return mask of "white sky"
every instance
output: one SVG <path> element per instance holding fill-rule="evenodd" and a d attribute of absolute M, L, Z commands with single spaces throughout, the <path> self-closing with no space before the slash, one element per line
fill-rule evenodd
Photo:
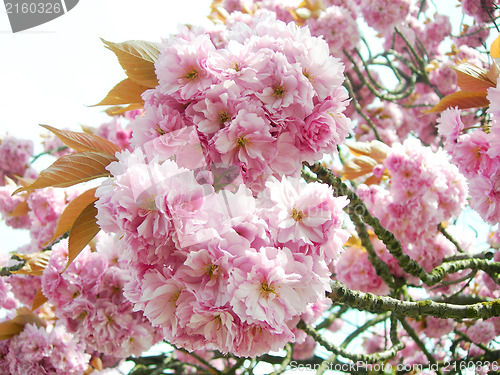
<path fill-rule="evenodd" d="M 59 18 L 29 30 L 13 34 L 4 7 L 0 5 L 0 113 L 0 134 L 7 132 L 22 137 L 40 132 L 39 123 L 49 124 L 56 127 L 77 127 L 79 123 L 91 125 L 100 125 L 94 122 L 107 118 L 96 116 L 103 109 L 85 107 L 100 101 L 115 84 L 126 77 L 112 52 L 105 48 L 99 38 L 117 42 L 133 39 L 139 39 L 159 42 L 161 37 L 175 32 L 178 23 L 195 23 L 210 22 L 205 18 L 209 13 L 210 0 L 159 1 L 155 0 L 81 0 L 75 8 Z"/>
<path fill-rule="evenodd" d="M 39 134 L 44 130 L 37 124 L 46 124 L 59 128 L 67 128 L 80 131 L 80 124 L 97 126 L 111 119 L 102 112 L 105 107 L 86 107 L 100 102 L 112 87 L 126 76 L 113 53 L 105 48 L 100 38 L 115 42 L 136 39 L 157 42 L 175 32 L 179 23 L 203 24 L 211 22 L 206 18 L 210 11 L 210 0 L 184 0 L 180 1 L 164 0 L 82 0 L 66 14 L 50 22 L 19 33 L 12 33 L 4 5 L 0 3 L 0 138 L 7 133 L 18 137 L 34 139 L 35 145 L 40 142 Z M 13 230 L 0 223 L 0 249 L 11 251 L 28 241 L 28 236 L 20 231 Z M 38 170 L 47 166 L 42 158 L 33 165 Z M 36 150 L 42 150 L 40 144 Z"/>

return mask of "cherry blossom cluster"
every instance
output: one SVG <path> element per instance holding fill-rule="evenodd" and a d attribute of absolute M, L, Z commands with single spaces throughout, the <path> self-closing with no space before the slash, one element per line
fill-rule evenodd
<path fill-rule="evenodd" d="M 465 14 L 473 16 L 482 12 L 483 20 L 477 24 L 472 25 L 453 39 L 457 47 L 450 50 L 445 41 L 451 41 L 451 24 L 448 15 L 435 14 L 422 17 L 422 13 L 428 10 L 425 2 L 410 0 L 389 1 L 385 0 L 336 0 L 303 2 L 296 6 L 284 1 L 277 0 L 267 1 L 223 0 L 214 2 L 229 13 L 225 16 L 225 25 L 235 25 L 242 22 L 250 25 L 256 15 L 272 15 L 285 22 L 295 21 L 309 29 L 311 34 L 322 38 L 327 42 L 331 55 L 340 58 L 344 64 L 352 82 L 356 98 L 366 114 L 376 127 L 379 139 L 388 144 L 397 143 L 404 139 L 411 133 L 417 134 L 420 139 L 427 144 L 438 145 L 439 141 L 435 129 L 437 114 L 423 114 L 422 110 L 426 106 L 430 108 L 440 100 L 436 90 L 443 96 L 457 91 L 456 74 L 449 66 L 459 61 L 468 61 L 482 67 L 487 63 L 479 51 L 473 48 L 483 44 L 491 31 L 483 21 L 488 20 L 486 10 L 492 11 L 493 5 L 486 1 L 484 9 L 473 1 L 464 2 L 462 10 Z M 361 67 L 363 63 L 356 51 L 362 47 L 360 30 L 365 29 L 367 24 L 380 39 L 385 51 L 392 50 L 409 60 L 414 59 L 408 53 L 409 45 L 418 50 L 423 44 L 429 62 L 426 67 L 431 85 L 421 82 L 414 83 L 415 91 L 396 102 L 408 108 L 386 101 L 381 105 L 367 87 L 359 82 L 358 72 L 353 70 L 353 63 Z M 376 139 L 374 131 L 367 123 L 366 118 L 358 114 L 351 105 L 347 109 L 348 117 L 356 124 L 354 131 L 358 140 L 365 141 Z M 397 69 L 411 76 L 411 69 L 399 59 L 396 63 Z M 370 69 L 370 77 L 376 80 L 375 86 L 381 82 L 377 69 Z M 370 80 L 366 70 L 361 70 L 365 80 Z M 406 41 L 395 32 L 396 28 L 403 35 Z M 363 25 L 357 20 L 363 19 Z"/>
<path fill-rule="evenodd" d="M 42 279 L 42 292 L 55 307 L 55 312 L 59 322 L 80 341 L 86 345 L 86 350 L 91 353 L 94 351 L 115 357 L 117 361 L 130 355 L 139 355 L 161 339 L 160 335 L 155 331 L 147 319 L 139 312 L 133 312 L 133 305 L 124 298 L 122 291 L 124 285 L 130 278 L 125 261 L 114 245 L 112 236 L 101 234 L 96 244 L 96 251 L 92 253 L 88 247 L 82 251 L 74 262 L 66 269 L 68 246 L 66 239 L 53 246 L 49 262 L 44 271 Z"/>
<path fill-rule="evenodd" d="M 472 0 L 462 0 L 461 5 L 463 13 L 473 17 L 478 24 L 482 24 L 490 22 L 497 15 L 498 11 L 498 4 L 495 4 L 495 0 L 483 0 L 479 2 Z"/>
<path fill-rule="evenodd" d="M 489 88 L 487 97 L 490 102 L 488 112 L 491 118 L 487 132 L 480 128 L 468 132 L 461 116 L 461 110 L 450 108 L 443 112 L 439 120 L 438 130 L 444 141 L 445 150 L 451 155 L 452 161 L 466 177 L 469 185 L 470 203 L 471 207 L 477 211 L 483 219 L 491 224 L 497 224 L 500 219 L 500 88 Z"/>
<path fill-rule="evenodd" d="M 335 198 L 330 187 L 317 183 L 308 184 L 298 178 L 284 177 L 280 180 L 273 177 L 267 180 L 265 188 L 256 198 L 245 185 L 216 192 L 212 184 L 215 178 L 211 171 L 198 172 L 180 167 L 172 159 L 161 162 L 149 161 L 139 147 L 132 152 L 125 151 L 108 167 L 114 176 L 97 189 L 98 224 L 105 230 L 116 234 L 118 250 L 128 259 L 132 278 L 125 284 L 124 294 L 154 325 L 163 330 L 164 338 L 173 344 L 191 350 L 216 349 L 224 353 L 230 352 L 240 356 L 253 356 L 281 348 L 288 342 L 302 341 L 305 337 L 294 327 L 302 317 L 309 322 L 329 306 L 324 295 L 329 289 L 330 273 L 329 266 L 337 257 L 349 235 L 342 229 L 343 207 L 348 203 L 345 197 Z"/>
<path fill-rule="evenodd" d="M 434 152 L 429 148 L 422 145 L 420 141 L 414 138 L 409 138 L 401 144 L 394 145 L 383 162 L 383 166 L 390 176 L 388 190 L 381 185 L 359 186 L 358 191 L 363 198 L 367 206 L 386 228 L 395 234 L 398 239 L 405 243 L 414 243 L 421 240 L 429 234 L 434 235 L 438 224 L 458 215 L 466 203 L 467 187 L 464 177 L 459 173 L 458 168 L 451 164 L 443 151 Z"/>
<path fill-rule="evenodd" d="M 145 114 L 131 123 L 133 132 L 132 145 L 154 151 L 158 158 L 165 158 L 165 149 L 182 148 L 179 142 L 172 138 L 172 132 L 177 132 L 180 138 L 185 129 L 196 127 L 198 148 L 202 146 L 206 164 L 219 163 L 236 165 L 241 170 L 244 183 L 256 192 L 262 189 L 268 176 L 297 175 L 303 161 L 312 161 L 336 150 L 336 146 L 343 142 L 352 127 L 351 121 L 342 113 L 347 104 L 347 91 L 341 86 L 344 79 L 343 66 L 338 59 L 330 56 L 327 43 L 323 39 L 312 36 L 307 28 L 300 28 L 293 23 L 277 21 L 270 12 L 248 18 L 247 23 L 236 23 L 227 27 L 215 42 L 204 30 L 182 29 L 179 34 L 164 40 L 155 66 L 159 84 L 156 88 L 145 92 Z"/>
<path fill-rule="evenodd" d="M 378 295 L 387 295 L 390 291 L 389 287 L 377 273 L 372 263 L 366 250 L 360 243 L 349 242 L 345 244 L 344 251 L 340 254 L 338 262 L 335 265 L 335 279 L 343 283 L 350 288 L 364 292 L 369 292 Z M 372 234 L 370 237 L 370 241 L 378 257 L 384 261 L 388 266 L 392 274 L 399 277 L 408 277 L 399 266 L 396 259 L 389 253 L 382 241 L 381 241 Z"/>
<path fill-rule="evenodd" d="M 57 325 L 58 326 L 38 327 L 33 324 L 27 324 L 21 333 L 9 340 L 0 341 L 0 370 L 1 374 L 22 375 L 30 374 L 37 375 L 47 374 L 62 375 L 81 375 L 87 370 L 89 361 L 91 356 L 84 352 L 84 345 L 78 342 L 71 333 L 67 332 L 63 326 Z"/>
<path fill-rule="evenodd" d="M 374 168 L 378 170 L 383 169 L 390 177 L 386 185 L 361 185 L 357 188 L 359 194 L 372 214 L 379 219 L 382 225 L 393 233 L 403 246 L 403 251 L 429 271 L 441 264 L 444 258 L 456 253 L 456 247 L 438 231 L 438 225 L 458 215 L 466 203 L 467 187 L 465 180 L 456 167 L 449 162 L 446 154 L 442 151 L 433 152 L 416 139 L 409 138 L 402 144 L 396 144 L 390 150 L 382 165 Z M 388 294 L 389 288 L 377 274 L 365 249 L 359 244 L 353 244 L 346 247 L 336 266 L 336 278 L 351 288 L 377 294 Z M 376 238 L 371 238 L 371 242 L 378 257 L 388 265 L 390 271 L 393 275 L 415 281 L 403 272 L 392 255 L 387 250 L 382 242 Z M 441 293 L 449 290 L 439 289 Z"/>
<path fill-rule="evenodd" d="M 3 139 L 0 139 L 0 186 L 5 185 L 5 177 L 14 178 L 17 176 L 22 177 L 29 173 L 28 169 L 30 161 L 29 159 L 33 154 L 34 150 L 34 146 L 31 140 L 20 139 L 13 136 L 6 135 Z"/>
<path fill-rule="evenodd" d="M 411 0 L 307 0 L 294 7 L 280 0 L 215 0 L 213 8 L 224 22 L 210 28 L 184 27 L 161 43 L 155 69 L 158 85 L 142 94 L 145 110 L 136 110 L 86 131 L 106 138 L 123 149 L 107 167 L 111 175 L 96 190 L 97 223 L 103 231 L 68 265 L 68 239 L 48 246 L 62 212 L 84 188 L 40 189 L 11 196 L 21 182 L 16 177 L 36 178 L 37 172 L 29 166 L 34 144 L 8 136 L 0 141 L 0 214 L 9 227 L 29 230 L 30 242 L 15 251 L 19 256 L 49 250 L 50 257 L 42 276 L 9 274 L 12 263 L 0 255 L 0 288 L 0 323 L 13 318 L 43 294 L 49 301 L 29 313 L 36 324 L 27 324 L 19 335 L 0 342 L 0 373 L 25 374 L 86 374 L 117 365 L 123 358 L 139 355 L 161 339 L 176 346 L 170 357 L 182 363 L 184 373 L 215 372 L 246 363 L 231 356 L 254 357 L 285 348 L 294 361 L 309 360 L 316 352 L 318 339 L 298 323 L 312 324 L 323 318 L 317 329 L 340 330 L 344 308 L 332 307 L 331 284 L 339 281 L 350 289 L 407 300 L 436 296 L 441 302 L 465 299 L 475 302 L 500 298 L 500 288 L 494 270 L 500 260 L 500 235 L 495 231 L 489 240 L 494 255 L 480 253 L 474 261 L 481 266 L 447 274 L 435 287 L 422 286 L 422 280 L 405 272 L 380 238 L 384 228 L 394 234 L 403 252 L 429 272 L 444 262 L 467 262 L 473 246 L 448 222 L 460 214 L 470 193 L 470 204 L 492 225 L 500 219 L 500 124 L 500 88 L 489 89 L 490 107 L 479 130 L 474 116 L 453 108 L 443 113 L 436 128 L 437 115 L 420 112 L 458 89 L 453 60 L 465 60 L 483 68 L 486 63 L 477 49 L 490 34 L 487 23 L 499 8 L 491 1 L 461 0 L 463 12 L 477 22 L 452 39 L 450 18 L 436 13 L 423 21 L 430 11 L 424 1 Z M 500 333 L 500 318 L 452 320 L 423 316 L 415 319 L 400 316 L 396 336 L 406 345 L 387 363 L 413 365 L 491 355 L 488 346 Z M 300 178 L 302 165 L 333 154 L 331 165 L 345 162 L 342 145 L 351 132 L 357 141 L 383 140 L 389 152 L 375 159 L 356 148 L 367 161 L 371 180 L 350 185 L 382 226 L 347 232 L 352 223 L 343 221 L 348 199 L 327 185 Z M 374 333 L 371 327 L 362 349 L 369 354 L 388 350 L 393 332 Z M 385 76 L 366 67 L 379 64 L 381 57 L 404 84 L 385 89 Z M 380 54 L 361 40 L 366 26 L 376 33 L 388 55 Z M 59 156 L 72 152 L 53 136 L 45 138 L 45 153 Z M 361 309 L 370 301 L 357 299 L 349 306 Z M 456 43 L 449 52 L 442 47 L 450 40 Z M 319 181 L 326 172 L 316 165 Z M 352 205 L 346 210 L 351 213 L 364 205 Z M 445 350 L 454 339 L 452 356 Z M 364 213 L 354 212 L 367 223 Z"/>
<path fill-rule="evenodd" d="M 82 192 L 81 187 L 73 187 L 66 189 L 48 188 L 40 189 L 30 193 L 27 197 L 24 195 L 11 195 L 18 187 L 15 183 L 11 182 L 4 186 L 0 186 L 0 213 L 4 219 L 7 225 L 17 229 L 29 229 L 30 232 L 31 242 L 23 248 L 22 253 L 31 253 L 39 251 L 43 248 L 43 244 L 49 241 L 52 237 L 55 231 L 58 219 L 68 203 Z M 26 211 L 19 212 L 18 214 L 12 215 L 17 206 L 26 203 Z"/>

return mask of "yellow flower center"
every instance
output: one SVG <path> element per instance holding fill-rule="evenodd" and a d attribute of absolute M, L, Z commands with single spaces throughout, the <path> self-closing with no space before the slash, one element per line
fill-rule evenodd
<path fill-rule="evenodd" d="M 237 140 L 237 146 L 240 147 L 244 147 L 248 142 L 248 140 L 247 139 L 243 137 L 239 137 Z"/>
<path fill-rule="evenodd" d="M 284 85 L 274 86 L 274 96 L 280 98 L 284 97 L 285 93 L 285 88 L 282 86 Z"/>
<path fill-rule="evenodd" d="M 304 69 L 303 72 L 303 74 L 309 81 L 313 82 L 315 80 L 313 76 L 311 76 L 310 72 L 306 69 Z"/>
<path fill-rule="evenodd" d="M 178 298 L 179 298 L 180 294 L 180 292 L 175 293 L 177 294 L 172 295 L 168 301 L 173 303 L 175 305 Z"/>
<path fill-rule="evenodd" d="M 274 293 L 278 298 L 279 296 L 276 292 L 272 284 L 268 284 L 267 281 L 263 281 L 261 284 L 261 296 L 265 297 L 263 298 L 268 298 L 269 296 L 269 294 Z"/>
<path fill-rule="evenodd" d="M 193 67 L 190 67 L 185 73 L 182 77 L 189 81 L 194 81 L 199 78 L 199 73 L 197 69 Z"/>
<path fill-rule="evenodd" d="M 301 222 L 304 216 L 303 212 L 298 210 L 294 207 L 291 212 L 291 217 L 297 222 Z"/>
<path fill-rule="evenodd" d="M 157 211 L 158 209 L 156 205 L 155 199 L 155 195 L 151 194 L 144 194 L 144 196 L 138 198 L 138 206 L 145 210 L 149 212 L 153 211 Z"/>
<path fill-rule="evenodd" d="M 220 111 L 218 115 L 218 120 L 221 126 L 222 125 L 227 121 L 230 120 L 230 117 L 227 111 Z"/>
<path fill-rule="evenodd" d="M 207 275 L 209 275 L 210 278 L 215 277 L 213 276 L 217 277 L 217 274 L 216 274 L 220 266 L 209 263 L 211 264 L 206 265 L 205 267 L 205 271 Z"/>
<path fill-rule="evenodd" d="M 165 132 L 160 128 L 159 124 L 157 124 L 155 129 L 156 131 L 160 136 L 165 134 Z"/>

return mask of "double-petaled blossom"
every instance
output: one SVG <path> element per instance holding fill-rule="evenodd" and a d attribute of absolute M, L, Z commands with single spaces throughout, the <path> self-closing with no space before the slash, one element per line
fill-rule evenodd
<path fill-rule="evenodd" d="M 123 257 L 119 255 L 112 237 L 102 234 L 97 243 L 97 252 L 91 252 L 87 249 L 83 250 L 75 261 L 66 269 L 68 246 L 65 240 L 54 246 L 49 262 L 42 276 L 42 289 L 44 294 L 56 307 L 56 313 L 68 331 L 85 344 L 89 351 L 96 351 L 119 358 L 133 354 L 138 356 L 161 338 L 141 312 L 134 312 L 132 303 L 125 298 L 122 292 L 123 287 L 130 279 L 129 271 Z"/>
<path fill-rule="evenodd" d="M 20 139 L 9 135 L 0 140 L 0 186 L 5 185 L 5 177 L 14 178 L 14 176 L 24 176 L 25 172 L 29 166 L 29 159 L 33 154 L 34 150 L 34 146 L 31 140 Z"/>
<path fill-rule="evenodd" d="M 145 107 L 144 115 L 135 119 L 131 124 L 132 134 L 131 145 L 144 147 L 147 157 L 157 156 L 159 162 L 173 157 L 181 167 L 197 168 L 185 161 L 188 147 L 193 152 L 192 144 L 205 159 L 205 165 L 220 162 L 237 166 L 240 170 L 243 181 L 256 193 L 263 189 L 265 180 L 273 174 L 297 175 L 303 161 L 319 157 L 324 153 L 336 152 L 336 146 L 342 143 L 352 129 L 351 121 L 342 114 L 346 105 L 346 95 L 341 87 L 344 68 L 339 59 L 330 56 L 328 45 L 324 40 L 312 36 L 308 28 L 299 28 L 293 23 L 286 24 L 276 19 L 272 12 L 261 10 L 253 16 L 245 15 L 245 23 L 233 23 L 228 19 L 219 41 L 215 43 L 200 29 L 182 29 L 180 34 L 164 40 L 155 68 L 160 83 L 157 87 L 144 93 Z M 189 134 L 199 137 L 181 138 L 183 127 L 194 127 L 196 131 Z M 297 133 L 302 135 L 300 142 L 293 142 Z M 151 141 L 153 146 L 144 146 Z M 170 136 L 169 132 L 180 132 Z"/>
<path fill-rule="evenodd" d="M 348 202 L 345 197 L 334 198 L 331 188 L 324 184 L 315 183 L 307 184 L 300 179 L 284 178 L 280 181 L 272 177 L 266 184 L 267 188 L 263 194 L 268 195 L 273 205 L 272 209 L 265 212 L 270 226 L 275 233 L 279 242 L 288 246 L 293 243 L 293 247 L 310 246 L 315 249 L 319 250 L 320 256 L 327 264 L 336 259 L 349 235 L 345 230 L 341 228 L 342 208 L 346 206 Z"/>
<path fill-rule="evenodd" d="M 230 164 L 212 165 L 212 169 L 199 172 L 179 167 L 175 161 L 168 159 L 159 164 L 155 158 L 149 160 L 146 153 L 137 148 L 134 152 L 123 151 L 109 168 L 114 176 L 97 189 L 98 219 L 103 229 L 117 233 L 114 245 L 128 260 L 128 278 L 121 281 L 126 298 L 159 330 L 166 340 L 189 350 L 214 349 L 243 356 L 262 354 L 266 351 L 280 349 L 287 341 L 302 342 L 306 336 L 294 333 L 294 327 L 301 317 L 319 316 L 328 305 L 324 303 L 324 294 L 329 291 L 330 272 L 328 265 L 336 258 L 348 236 L 342 226 L 346 197 L 335 198 L 330 187 L 319 183 L 307 184 L 296 178 L 270 179 L 265 190 L 256 196 L 244 185 L 236 183 L 240 171 Z M 93 291 L 98 285 L 77 286 L 60 277 L 51 262 L 46 272 L 44 288 L 57 305 L 74 306 L 67 322 L 78 321 L 79 316 L 94 317 L 95 332 L 118 319 L 111 305 L 100 301 L 104 317 L 86 300 L 74 299 L 86 290 Z M 101 285 L 107 280 L 120 282 L 113 274 L 108 276 L 111 265 L 103 261 L 96 252 L 72 263 L 65 274 L 70 278 L 74 268 L 93 275 L 88 277 Z M 249 148 L 241 157 L 249 162 L 251 156 L 259 156 L 257 150 Z M 118 336 L 117 326 L 111 325 L 108 330 Z M 228 129 L 238 124 L 237 116 Z M 249 129 L 256 124 L 247 121 Z M 104 316 L 112 320 L 105 323 Z"/>
<path fill-rule="evenodd" d="M 32 324 L 27 324 L 24 329 L 20 334 L 9 340 L 7 351 L 0 361 L 0 368 L 8 368 L 8 373 L 13 375 L 36 374 L 61 374 L 78 375 L 83 373 L 88 367 L 88 363 L 90 359 L 90 355 L 84 352 L 85 345 L 77 339 L 62 326 L 38 327 Z"/>
<path fill-rule="evenodd" d="M 384 166 L 391 176 L 389 190 L 377 185 L 367 186 L 363 185 L 359 187 L 359 193 L 366 201 L 367 205 L 388 229 L 394 232 L 399 239 L 414 242 L 425 233 L 433 232 L 438 224 L 452 217 L 456 217 L 465 204 L 467 193 L 467 186 L 464 178 L 455 166 L 450 163 L 443 151 L 434 152 L 423 146 L 417 139 L 408 139 L 401 145 L 395 145 L 384 161 Z"/>
<path fill-rule="evenodd" d="M 438 130 L 445 140 L 445 149 L 451 156 L 453 162 L 467 178 L 469 187 L 471 207 L 477 211 L 484 220 L 492 224 L 497 223 L 500 217 L 500 159 L 499 155 L 500 147 L 500 91 L 496 86 L 488 89 L 487 99 L 491 102 L 487 112 L 491 115 L 488 132 L 478 129 L 467 133 L 461 117 L 461 110 L 455 109 L 448 109 L 443 112 L 439 121 Z"/>

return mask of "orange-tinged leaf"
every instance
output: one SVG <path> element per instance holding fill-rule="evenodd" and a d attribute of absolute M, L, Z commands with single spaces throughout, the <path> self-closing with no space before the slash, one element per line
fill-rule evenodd
<path fill-rule="evenodd" d="M 115 153 L 121 151 L 120 147 L 111 142 L 106 139 L 94 134 L 61 130 L 52 127 L 47 125 L 40 125 L 53 133 L 67 146 L 78 152 L 90 151 L 97 152 L 102 152 L 111 155 L 115 155 Z"/>
<path fill-rule="evenodd" d="M 324 11 L 326 8 L 325 4 L 323 0 L 306 0 L 304 1 L 298 5 L 298 8 L 302 8 L 300 7 L 306 8 L 313 12 L 317 13 L 321 11 Z"/>
<path fill-rule="evenodd" d="M 12 217 L 21 217 L 27 215 L 30 210 L 30 209 L 26 200 L 24 200 L 15 207 L 14 210 L 9 213 L 9 216 Z"/>
<path fill-rule="evenodd" d="M 81 211 L 80 215 L 76 219 L 70 231 L 68 245 L 68 261 L 66 269 L 83 249 L 97 234 L 100 230 L 100 229 L 97 223 L 97 208 L 95 208 L 93 203 L 91 203 Z"/>
<path fill-rule="evenodd" d="M 96 356 L 93 356 L 89 362 L 93 369 L 100 371 L 104 370 L 103 369 L 103 364 L 101 358 Z"/>
<path fill-rule="evenodd" d="M 223 22 L 230 16 L 226 9 L 223 6 L 216 4 L 217 0 L 214 0 L 211 5 L 211 12 L 209 16 L 208 17 L 212 22 L 217 23 Z"/>
<path fill-rule="evenodd" d="M 151 42 L 136 40 L 127 41 L 122 43 L 114 43 L 101 39 L 105 44 L 107 48 L 114 52 L 118 59 L 120 64 L 125 71 L 128 77 L 136 84 L 150 88 L 155 88 L 158 84 L 158 80 L 155 73 L 155 68 L 154 64 L 156 61 L 160 52 L 157 44 Z"/>
<path fill-rule="evenodd" d="M 368 155 L 375 160 L 380 163 L 383 162 L 386 158 L 390 150 L 390 147 L 384 143 L 377 140 L 374 140 L 370 142 L 372 147 L 372 152 Z"/>
<path fill-rule="evenodd" d="M 378 164 L 375 160 L 368 156 L 362 155 L 350 160 L 344 164 L 343 176 L 348 179 L 354 179 L 364 175 L 372 172 L 374 167 Z"/>
<path fill-rule="evenodd" d="M 33 324 L 37 326 L 38 327 L 44 327 L 46 326 L 46 322 L 41 319 L 34 313 L 26 307 L 22 307 L 17 310 L 17 315 L 13 320 L 20 324 L 26 325 L 27 324 Z"/>
<path fill-rule="evenodd" d="M 439 103 L 434 106 L 434 107 L 427 111 L 422 111 L 425 113 L 432 113 L 441 112 L 448 108 L 453 107 L 457 107 L 460 109 L 464 109 L 482 107 L 489 107 L 489 102 L 486 97 L 487 93 L 485 92 L 473 92 L 461 91 L 449 95 L 441 99 Z"/>
<path fill-rule="evenodd" d="M 362 245 L 361 240 L 358 238 L 360 237 L 352 236 L 344 243 L 344 246 L 349 247 L 361 247 Z"/>
<path fill-rule="evenodd" d="M 103 111 L 108 115 L 112 117 L 116 115 L 117 112 L 119 112 L 125 108 L 121 106 L 111 106 L 113 107 L 109 107 Z"/>
<path fill-rule="evenodd" d="M 134 104 L 131 104 L 125 107 L 117 106 L 111 107 L 105 110 L 105 113 L 111 116 L 123 115 L 126 112 L 138 109 L 143 109 L 144 107 L 143 103 L 138 103 Z"/>
<path fill-rule="evenodd" d="M 16 323 L 14 320 L 8 320 L 10 321 L 5 321 L 1 323 L 0 324 L 0 341 L 2 340 L 6 340 L 11 338 L 22 332 L 24 328 L 24 325 Z"/>
<path fill-rule="evenodd" d="M 124 105 L 133 104 L 142 106 L 144 102 L 141 96 L 143 92 L 147 90 L 148 87 L 140 85 L 127 78 L 119 83 L 111 89 L 105 98 L 94 106 L 101 105 Z"/>
<path fill-rule="evenodd" d="M 37 291 L 33 299 L 31 310 L 33 311 L 40 307 L 41 306 L 46 302 L 48 301 L 47 297 L 43 294 L 41 286 Z"/>
<path fill-rule="evenodd" d="M 359 142 L 351 143 L 347 145 L 351 152 L 356 156 L 368 156 L 377 161 L 382 162 L 386 157 L 390 149 L 391 148 L 384 143 L 376 140 L 369 142 Z"/>
<path fill-rule="evenodd" d="M 88 125 L 85 125 L 81 124 L 80 127 L 81 127 L 83 132 L 86 133 L 90 134 L 94 134 L 96 130 L 96 128 Z"/>
<path fill-rule="evenodd" d="M 34 182 L 34 179 L 30 178 L 28 178 L 16 176 L 16 179 L 20 186 L 24 187 L 28 186 Z"/>
<path fill-rule="evenodd" d="M 9 339 L 13 337 L 22 332 L 26 324 L 33 324 L 39 327 L 46 326 L 46 323 L 39 318 L 39 317 L 26 307 L 23 307 L 17 310 L 17 316 L 10 320 L 0 323 L 0 340 L 4 340 Z"/>
<path fill-rule="evenodd" d="M 71 201 L 68 205 L 64 210 L 58 220 L 57 225 L 55 232 L 53 236 L 44 246 L 51 242 L 57 238 L 61 235 L 69 231 L 72 227 L 75 221 L 81 213 L 89 204 L 93 204 L 97 199 L 94 194 L 97 188 L 94 188 L 86 191 Z"/>
<path fill-rule="evenodd" d="M 354 142 L 356 143 L 351 143 L 347 144 L 347 145 L 349 149 L 355 156 L 359 156 L 363 155 L 367 156 L 370 154 L 371 150 L 370 143 L 368 142 Z"/>
<path fill-rule="evenodd" d="M 498 77 L 500 73 L 500 68 L 499 70 L 500 64 L 500 58 L 494 58 L 493 64 L 491 65 L 489 71 L 488 69 L 487 75 L 488 79 L 492 82 L 495 82 L 495 85 L 494 85 L 496 88 L 496 83 L 498 81 Z"/>
<path fill-rule="evenodd" d="M 364 184 L 369 186 L 370 185 L 379 184 L 381 180 L 381 178 L 379 177 L 374 176 L 376 175 L 371 175 L 363 182 Z"/>
<path fill-rule="evenodd" d="M 497 86 L 492 82 L 488 76 L 488 71 L 469 63 L 463 63 L 456 66 L 452 67 L 455 71 L 457 75 L 457 83 L 462 91 L 481 92 L 485 92 L 488 88 Z"/>
<path fill-rule="evenodd" d="M 41 276 L 44 270 L 48 263 L 50 257 L 51 251 L 46 251 L 44 252 L 40 252 L 28 254 L 15 254 L 20 258 L 26 260 L 26 262 L 22 268 L 16 271 L 11 271 L 11 273 L 16 274 L 32 275 L 37 276 Z"/>
<path fill-rule="evenodd" d="M 500 34 L 492 43 L 490 50 L 490 53 L 491 57 L 496 58 L 500 58 Z"/>
<path fill-rule="evenodd" d="M 17 189 L 13 194 L 23 191 L 30 191 L 41 188 L 50 187 L 66 187 L 97 178 L 110 176 L 110 174 L 105 168 L 112 162 L 118 159 L 111 155 L 98 152 L 81 152 L 81 153 L 65 155 L 56 160 L 50 167 L 41 172 L 39 176 L 31 185 Z"/>

